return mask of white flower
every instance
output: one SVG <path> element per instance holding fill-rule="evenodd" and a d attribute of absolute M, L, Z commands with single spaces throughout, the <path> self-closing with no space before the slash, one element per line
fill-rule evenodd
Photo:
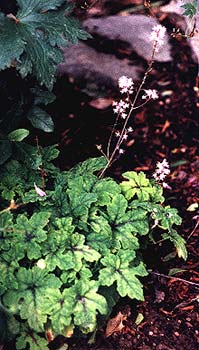
<path fill-rule="evenodd" d="M 142 96 L 142 99 L 154 99 L 154 100 L 158 98 L 159 97 L 158 94 L 157 90 L 153 89 L 144 89 L 145 93 L 146 94 Z"/>
<path fill-rule="evenodd" d="M 118 81 L 119 88 L 121 93 L 127 93 L 132 94 L 133 92 L 133 86 L 134 84 L 132 79 L 125 76 L 121 76 Z"/>
<path fill-rule="evenodd" d="M 113 109 L 114 113 L 119 114 L 123 117 L 121 118 L 126 118 L 127 114 L 126 111 L 129 107 L 129 103 L 126 102 L 122 100 L 118 101 L 120 102 L 116 102 L 114 101 L 112 105 L 113 105 L 114 108 Z"/>
<path fill-rule="evenodd" d="M 158 52 L 159 48 L 164 44 L 164 40 L 163 40 L 165 36 L 166 30 L 167 29 L 163 26 L 159 24 L 152 28 L 152 32 L 150 36 L 150 40 L 152 41 L 156 52 Z"/>
<path fill-rule="evenodd" d="M 123 136 L 123 140 L 127 140 L 128 138 L 128 136 L 126 132 Z"/>
<path fill-rule="evenodd" d="M 126 119 L 127 115 L 127 113 L 126 112 L 122 112 L 120 116 L 121 116 L 122 119 Z"/>
<path fill-rule="evenodd" d="M 132 127 L 128 127 L 127 130 L 127 132 L 133 132 L 133 128 Z"/>
<path fill-rule="evenodd" d="M 167 160 L 165 159 L 164 158 L 162 162 L 157 162 L 156 167 L 156 172 L 160 173 L 164 172 L 167 176 L 170 172 L 169 165 Z"/>
<path fill-rule="evenodd" d="M 163 182 L 165 178 L 166 178 L 166 176 L 170 174 L 169 164 L 168 163 L 166 159 L 162 159 L 164 160 L 161 162 L 157 162 L 156 167 L 156 169 L 154 173 L 153 174 L 154 179 L 159 182 L 162 182 L 165 184 L 165 182 Z"/>
<path fill-rule="evenodd" d="M 124 149 L 119 148 L 121 149 L 119 149 L 119 154 L 123 154 L 124 153 Z"/>

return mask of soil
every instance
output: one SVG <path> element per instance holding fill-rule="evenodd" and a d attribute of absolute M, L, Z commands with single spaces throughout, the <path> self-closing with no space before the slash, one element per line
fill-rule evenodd
<path fill-rule="evenodd" d="M 199 215 L 197 207 L 193 211 L 187 210 L 191 204 L 199 202 L 199 162 L 198 147 L 199 139 L 198 132 L 199 122 L 198 118 L 199 96 L 197 88 L 198 66 L 192 58 L 188 38 L 180 37 L 171 38 L 173 63 L 156 63 L 147 82 L 147 86 L 159 91 L 160 97 L 158 101 L 151 102 L 142 109 L 138 110 L 132 118 L 132 126 L 134 131 L 125 149 L 125 154 L 120 157 L 109 170 L 106 174 L 120 180 L 123 172 L 130 170 L 144 170 L 148 176 L 152 175 L 157 161 L 166 158 L 171 165 L 171 173 L 167 182 L 172 189 L 165 189 L 166 202 L 172 206 L 177 208 L 184 221 L 178 232 L 187 240 L 188 260 L 184 261 L 176 256 L 172 246 L 161 242 L 157 246 L 152 245 L 145 255 L 146 264 L 151 272 L 143 281 L 145 298 L 145 302 L 136 302 L 126 298 L 121 300 L 114 309 L 111 317 L 115 316 L 120 312 L 127 315 L 123 329 L 105 338 L 105 326 L 97 332 L 94 344 L 88 344 L 89 336 L 81 339 L 72 338 L 68 340 L 70 350 L 154 350 L 199 350 L 199 244 L 198 237 Z M 85 93 L 66 76 L 62 76 L 58 80 L 54 89 L 57 99 L 50 107 L 50 111 L 55 117 L 56 132 L 52 135 L 38 134 L 40 144 L 47 144 L 58 143 L 61 151 L 56 164 L 63 169 L 69 169 L 77 163 L 91 157 L 100 155 L 96 145 L 106 146 L 114 120 L 111 106 L 100 108 L 96 108 L 96 101 Z M 95 15 L 99 16 L 116 14 L 122 10 L 126 10 L 143 1 L 118 0 L 114 1 L 77 1 L 77 7 L 74 13 L 81 20 Z M 174 25 L 169 15 L 160 16 L 157 7 L 154 12 L 171 33 Z M 142 314 L 143 319 L 139 325 L 136 321 L 138 313 Z M 172 268 L 179 269 L 177 274 L 168 276 Z M 113 98 L 112 92 L 107 91 L 105 100 Z M 146 14 L 147 9 L 142 8 L 139 12 Z"/>
<path fill-rule="evenodd" d="M 177 208 L 183 220 L 179 233 L 187 240 L 188 260 L 184 261 L 176 256 L 172 246 L 160 242 L 156 247 L 152 245 L 145 255 L 145 260 L 151 273 L 143 280 L 144 286 L 145 301 L 140 303 L 126 298 L 120 301 L 114 309 L 111 318 L 121 312 L 128 315 L 124 323 L 124 328 L 108 337 L 105 336 L 105 327 L 99 330 L 96 335 L 95 342 L 88 344 L 89 337 L 80 340 L 75 338 L 69 339 L 70 349 L 77 350 L 128 350 L 132 349 L 147 350 L 194 350 L 199 349 L 199 254 L 198 231 L 199 218 L 197 204 L 195 210 L 188 210 L 191 204 L 198 203 L 199 197 L 198 191 L 199 181 L 198 129 L 199 125 L 198 115 L 199 97 L 197 86 L 198 67 L 191 54 L 188 38 L 178 36 L 170 40 L 172 44 L 172 63 L 156 63 L 146 86 L 159 90 L 160 100 L 149 103 L 132 117 L 133 135 L 126 146 L 125 153 L 114 164 L 107 174 L 119 180 L 123 172 L 127 170 L 143 170 L 150 177 L 157 161 L 166 158 L 171 165 L 171 174 L 167 181 L 171 189 L 165 189 L 166 202 L 172 206 Z M 57 165 L 63 169 L 68 169 L 78 162 L 87 158 L 100 155 L 96 145 L 106 146 L 114 120 L 111 106 L 98 108 L 95 99 L 86 94 L 66 76 L 62 76 L 57 82 L 54 89 L 58 99 L 50 108 L 56 119 L 56 133 L 53 140 L 49 135 L 43 142 L 48 143 L 57 142 L 60 146 L 61 153 Z M 127 10 L 140 1 L 103 1 L 99 2 L 91 1 L 79 1 L 74 14 L 81 20 L 95 15 L 99 16 L 116 14 L 123 9 Z M 157 7 L 153 12 L 171 33 L 173 28 L 173 22 L 169 15 L 160 16 Z M 143 319 L 140 324 L 136 324 L 137 313 L 142 314 Z M 168 276 L 172 268 L 179 269 L 177 274 Z M 107 91 L 105 101 L 113 98 L 112 93 Z M 141 9 L 139 13 L 146 13 L 147 9 Z"/>

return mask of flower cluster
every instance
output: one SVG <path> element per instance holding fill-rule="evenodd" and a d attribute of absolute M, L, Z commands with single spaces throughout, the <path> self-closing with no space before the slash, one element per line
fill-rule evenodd
<path fill-rule="evenodd" d="M 152 41 L 156 52 L 158 52 L 160 47 L 164 44 L 164 39 L 163 41 L 166 32 L 166 28 L 163 26 L 159 24 L 152 28 L 152 32 L 150 36 L 150 40 Z"/>
<path fill-rule="evenodd" d="M 171 174 L 170 173 L 169 165 L 166 159 L 162 159 L 164 160 L 161 162 L 157 162 L 156 167 L 156 169 L 154 173 L 153 174 L 154 179 L 159 182 L 163 182 L 167 175 Z"/>
<path fill-rule="evenodd" d="M 145 95 L 142 96 L 142 99 L 154 99 L 154 100 L 158 98 L 159 97 L 157 91 L 158 90 L 152 89 L 144 89 Z"/>
<path fill-rule="evenodd" d="M 124 119 L 126 118 L 128 113 L 127 111 L 129 107 L 129 103 L 126 101 L 121 100 L 118 102 L 114 101 L 113 104 L 114 109 L 113 107 L 114 114 L 115 113 L 119 115 Z"/>
<path fill-rule="evenodd" d="M 133 86 L 134 84 L 132 79 L 125 76 L 121 76 L 118 81 L 119 88 L 121 93 L 127 93 L 132 94 L 133 92 Z"/>

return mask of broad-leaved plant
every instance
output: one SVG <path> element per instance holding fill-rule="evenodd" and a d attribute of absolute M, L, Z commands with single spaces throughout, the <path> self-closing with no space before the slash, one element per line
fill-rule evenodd
<path fill-rule="evenodd" d="M 100 321 L 109 315 L 118 298 L 127 296 L 132 299 L 143 300 L 143 277 L 147 275 L 147 269 L 142 257 L 142 241 L 148 242 L 155 231 L 163 239 L 169 239 L 174 245 L 180 257 L 186 258 L 185 240 L 177 233 L 176 226 L 182 223 L 176 209 L 164 204 L 163 189 L 153 180 L 149 180 L 143 172 L 129 171 L 123 174 L 123 181 L 119 183 L 109 177 L 101 178 L 97 175 L 106 165 L 107 160 L 103 157 L 89 159 L 69 170 L 61 172 L 50 163 L 57 155 L 57 149 L 53 146 L 43 149 L 39 157 L 33 154 L 33 149 L 28 150 L 33 156 L 32 162 L 25 169 L 21 159 L 16 159 L 6 163 L 3 168 L 0 187 L 2 195 L 0 218 L 0 268 L 1 272 L 0 291 L 1 301 L 0 312 L 4 321 L 4 326 L 1 331 L 3 337 L 7 339 L 16 337 L 16 349 L 47 350 L 46 331 L 50 329 L 54 335 L 66 334 L 68 328 L 86 333 L 93 332 L 98 326 Z M 47 175 L 45 179 L 45 196 L 39 196 L 33 185 L 34 181 L 41 187 L 42 181 L 38 167 L 43 167 Z M 8 203 L 14 203 L 15 211 Z"/>

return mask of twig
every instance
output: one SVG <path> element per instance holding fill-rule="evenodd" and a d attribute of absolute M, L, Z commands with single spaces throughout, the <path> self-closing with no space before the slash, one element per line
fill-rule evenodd
<path fill-rule="evenodd" d="M 195 226 L 192 231 L 189 235 L 187 239 L 187 242 L 189 240 L 192 235 L 193 235 L 197 228 L 199 224 L 199 216 L 197 216 L 197 221 Z"/>
<path fill-rule="evenodd" d="M 169 279 L 175 279 L 173 280 L 184 282 L 184 283 L 196 286 L 198 289 L 199 287 L 199 283 L 197 283 L 189 281 L 186 280 L 178 277 L 170 276 L 156 272 L 150 271 L 151 274 L 155 275 Z"/>
<path fill-rule="evenodd" d="M 195 296 L 197 297 L 190 299 L 192 300 L 181 302 L 180 304 L 176 305 L 174 309 L 182 307 L 185 307 L 195 301 L 199 301 L 199 295 Z"/>

